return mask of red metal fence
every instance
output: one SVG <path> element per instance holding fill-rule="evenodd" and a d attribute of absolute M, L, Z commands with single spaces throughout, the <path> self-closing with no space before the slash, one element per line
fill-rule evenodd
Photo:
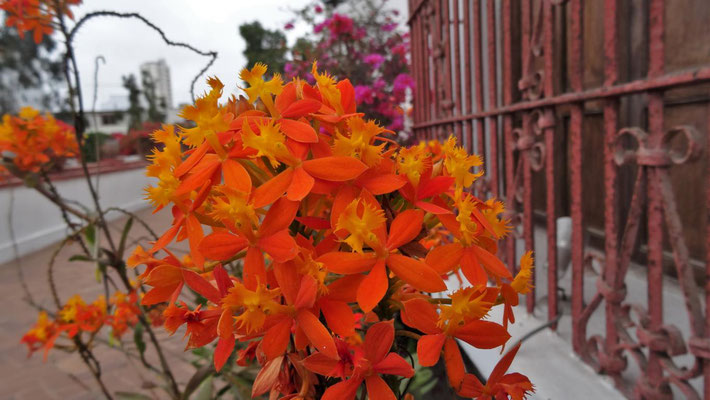
<path fill-rule="evenodd" d="M 511 220 L 521 226 L 525 249 L 534 249 L 534 197 L 544 190 L 544 225 L 547 237 L 547 260 L 538 260 L 538 266 L 547 261 L 547 319 L 554 320 L 559 312 L 556 217 L 561 216 L 559 196 L 565 196 L 573 223 L 571 315 L 572 347 L 581 358 L 611 378 L 628 397 L 658 399 L 681 393 L 688 398 L 710 398 L 710 313 L 705 309 L 710 302 L 710 290 L 701 287 L 709 275 L 710 224 L 704 220 L 705 242 L 704 279 L 695 279 L 669 171 L 679 165 L 691 163 L 707 150 L 709 118 L 700 134 L 695 127 L 682 125 L 667 130 L 664 125 L 664 97 L 667 90 L 710 82 L 710 64 L 683 71 L 665 72 L 665 15 L 671 1 L 647 0 L 647 76 L 622 82 L 619 78 L 619 27 L 627 21 L 620 21 L 618 10 L 623 0 L 603 0 L 603 62 L 603 85 L 588 89 L 583 82 L 583 27 L 585 3 L 581 0 L 409 0 L 413 71 L 416 81 L 414 101 L 414 135 L 421 140 L 456 134 L 472 151 L 485 155 L 488 179 L 475 188 L 477 192 L 505 198 Z M 583 173 L 593 173 L 582 164 L 584 135 L 603 135 L 603 266 L 590 301 L 584 301 L 585 266 L 593 257 L 585 243 L 583 205 L 591 194 L 583 189 Z M 688 324 L 684 327 L 663 324 L 664 247 L 670 250 L 677 280 L 682 292 Z M 638 240 L 645 240 L 646 255 L 647 297 L 645 304 L 631 304 L 626 294 L 625 280 Z M 643 94 L 646 122 L 637 126 L 620 126 L 620 99 Z M 584 106 L 594 102 L 602 109 L 603 131 L 584 131 Z M 631 167 L 635 174 L 626 197 L 619 195 L 619 170 Z M 604 313 L 605 331 L 600 335 L 589 335 L 589 317 L 596 312 Z M 510 265 L 516 265 L 516 241 L 511 239 L 503 250 Z M 560 124 L 569 135 L 562 156 L 555 146 Z M 560 188 L 555 184 L 559 168 L 565 169 L 570 185 Z M 642 377 L 634 382 L 624 378 L 633 363 Z M 536 298 L 532 292 L 527 299 L 528 312 L 534 311 Z M 703 204 L 697 209 L 710 208 L 710 189 Z M 618 211 L 623 201 L 628 213 L 623 219 Z M 541 174 L 543 185 L 535 185 L 534 174 Z M 557 84 L 560 73 L 566 76 L 565 86 Z M 681 147 L 669 144 L 684 140 Z M 564 21 L 563 35 L 557 27 Z M 690 382 L 704 379 L 700 385 Z"/>

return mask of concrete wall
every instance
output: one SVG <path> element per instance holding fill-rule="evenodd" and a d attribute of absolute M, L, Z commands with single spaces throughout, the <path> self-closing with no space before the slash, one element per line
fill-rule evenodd
<path fill-rule="evenodd" d="M 15 256 L 12 240 L 13 235 L 20 256 L 30 253 L 61 240 L 66 234 L 66 226 L 57 207 L 33 190 L 22 186 L 0 188 L 0 264 L 13 260 Z M 144 167 L 133 169 L 102 174 L 99 179 L 99 190 L 100 200 L 103 208 L 118 207 L 131 211 L 135 211 L 147 207 L 148 203 L 144 199 L 143 189 L 150 181 L 144 174 Z M 61 196 L 88 206 L 92 203 L 84 176 L 77 178 L 57 181 L 56 186 Z M 120 217 L 119 213 L 114 212 L 106 216 L 110 219 Z M 93 175 L 92 180 L 97 178 Z"/>

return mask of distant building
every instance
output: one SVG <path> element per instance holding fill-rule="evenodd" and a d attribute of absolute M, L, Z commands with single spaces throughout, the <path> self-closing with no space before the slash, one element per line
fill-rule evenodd
<path fill-rule="evenodd" d="M 170 70 L 164 58 L 156 61 L 143 63 L 140 67 L 141 75 L 145 73 L 149 74 L 155 84 L 156 96 L 161 100 L 165 110 L 172 109 L 172 90 L 170 74 Z"/>
<path fill-rule="evenodd" d="M 126 134 L 129 129 L 129 117 L 126 108 L 116 108 L 112 109 L 106 109 L 93 111 L 89 110 L 85 111 L 85 118 L 87 123 L 86 132 L 91 133 L 98 132 L 111 135 L 116 134 Z"/>

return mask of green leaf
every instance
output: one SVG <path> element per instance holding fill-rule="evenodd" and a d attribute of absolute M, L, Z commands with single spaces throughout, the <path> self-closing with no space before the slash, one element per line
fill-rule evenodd
<path fill-rule="evenodd" d="M 89 247 L 93 247 L 95 243 L 95 237 L 96 233 L 94 224 L 92 223 L 91 223 L 85 227 L 84 230 L 84 235 L 89 245 Z"/>
<path fill-rule="evenodd" d="M 138 350 L 139 351 L 141 355 L 143 355 L 146 349 L 146 344 L 143 338 L 144 329 L 143 325 L 139 321 L 134 328 L 134 341 Z"/>
<path fill-rule="evenodd" d="M 212 375 L 215 371 L 212 363 L 208 362 L 198 369 L 188 382 L 184 390 L 182 399 L 184 400 L 188 399 L 191 394 L 198 388 L 203 381 Z"/>
<path fill-rule="evenodd" d="M 118 249 L 117 253 L 117 259 L 122 259 L 125 249 L 126 241 L 131 228 L 133 223 L 133 217 L 130 217 L 124 226 L 120 240 Z"/>
<path fill-rule="evenodd" d="M 204 380 L 200 386 L 199 390 L 193 400 L 212 400 L 214 393 L 213 376 L 211 375 Z"/>
<path fill-rule="evenodd" d="M 79 261 L 86 261 L 90 262 L 93 261 L 92 258 L 89 257 L 85 255 L 79 254 L 77 254 L 72 256 L 68 259 L 70 262 Z"/>
<path fill-rule="evenodd" d="M 130 392 L 119 391 L 115 392 L 115 398 L 119 400 L 152 400 L 152 398 L 144 394 L 139 393 L 135 392 Z"/>

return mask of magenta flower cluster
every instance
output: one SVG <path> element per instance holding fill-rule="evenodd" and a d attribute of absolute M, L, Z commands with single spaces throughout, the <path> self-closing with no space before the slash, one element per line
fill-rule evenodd
<path fill-rule="evenodd" d="M 414 90 L 414 82 L 409 72 L 409 35 L 401 26 L 397 18 L 398 14 L 396 10 L 381 8 L 378 13 L 370 15 L 359 13 L 350 14 L 340 9 L 336 12 L 321 4 L 315 4 L 297 14 L 296 20 L 290 22 L 288 28 L 299 22 L 310 23 L 313 27 L 312 34 L 307 37 L 308 45 L 295 46 L 292 52 L 292 60 L 285 65 L 284 71 L 287 79 L 297 76 L 308 76 L 312 60 L 317 59 L 319 67 L 329 71 L 338 78 L 349 77 L 354 87 L 357 100 L 362 112 L 394 131 L 403 131 L 405 112 L 402 107 L 406 99 L 407 89 Z"/>

